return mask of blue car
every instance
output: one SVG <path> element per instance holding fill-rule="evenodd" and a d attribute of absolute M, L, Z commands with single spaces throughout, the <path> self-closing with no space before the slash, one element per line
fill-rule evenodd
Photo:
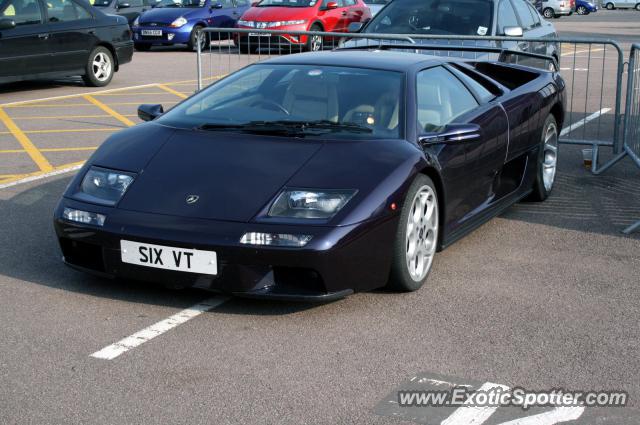
<path fill-rule="evenodd" d="M 224 27 L 233 28 L 238 19 L 250 6 L 250 0 L 161 0 L 152 9 L 145 12 L 135 19 L 132 25 L 133 37 L 135 49 L 141 51 L 146 51 L 155 45 L 167 45 L 184 44 L 191 50 L 195 50 L 197 46 L 197 34 L 200 29 L 207 27 Z M 201 48 L 205 48 L 210 41 L 203 36 Z"/>
<path fill-rule="evenodd" d="M 598 8 L 595 1 L 589 0 L 576 0 L 576 13 L 580 15 L 588 15 L 588 14 L 593 12 L 597 12 Z"/>

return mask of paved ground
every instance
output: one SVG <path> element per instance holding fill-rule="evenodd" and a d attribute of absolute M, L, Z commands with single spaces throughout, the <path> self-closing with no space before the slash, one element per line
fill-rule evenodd
<path fill-rule="evenodd" d="M 328 423 L 399 423 L 422 420 L 380 408 L 379 404 L 416 376 L 448 375 L 463 383 L 489 382 L 529 388 L 622 389 L 630 392 L 630 409 L 589 409 L 576 423 L 638 423 L 637 410 L 640 406 L 639 312 L 640 235 L 624 236 L 618 231 L 640 216 L 639 172 L 626 161 L 599 178 L 590 175 L 581 165 L 579 148 L 563 146 L 558 184 L 552 197 L 544 204 L 519 204 L 439 255 L 427 285 L 415 294 L 363 293 L 324 306 L 231 299 L 203 313 L 182 311 L 202 302 L 217 303 L 223 300 L 199 289 L 176 291 L 130 282 L 118 283 L 92 278 L 63 267 L 51 223 L 51 212 L 70 178 L 68 174 L 0 189 L 0 423 Z M 0 162 L 5 184 L 28 174 L 72 165 L 84 159 L 110 131 L 135 123 L 135 105 L 142 102 L 172 103 L 194 90 L 193 54 L 176 50 L 138 54 L 109 88 L 153 85 L 95 95 L 0 107 L 15 126 L 0 130 L 0 151 Z M 195 317 L 173 329 L 139 345 L 109 361 L 90 355 L 177 313 Z M 0 103 L 93 92 L 70 81 L 62 84 L 23 84 L 0 88 Z M 636 13 L 603 11 L 591 16 L 563 18 L 553 23 L 573 31 L 584 21 L 599 27 L 631 25 Z M 498 414 L 486 424 L 512 419 Z M 575 123 L 582 111 L 574 107 Z"/>

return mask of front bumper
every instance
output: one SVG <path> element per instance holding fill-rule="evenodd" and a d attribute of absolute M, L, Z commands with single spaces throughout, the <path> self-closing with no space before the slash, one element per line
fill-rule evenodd
<path fill-rule="evenodd" d="M 373 289 L 386 285 L 398 218 L 339 227 L 257 224 L 219 221 L 158 215 L 101 207 L 64 198 L 56 208 L 54 225 L 66 263 L 72 267 L 104 277 L 150 281 L 170 286 L 187 287 L 195 285 L 224 293 L 248 297 L 309 301 L 328 301 L 346 296 L 353 292 Z M 145 243 L 185 248 L 215 251 L 218 258 L 218 274 L 215 276 L 150 268 L 121 262 L 120 243 L 122 239 Z M 243 245 L 239 243 L 241 235 L 249 231 L 311 234 L 314 238 L 303 248 L 280 248 Z M 106 214 L 107 218 L 104 227 L 99 228 L 66 221 L 61 216 L 65 207 Z"/>
<path fill-rule="evenodd" d="M 303 35 L 276 34 L 258 33 L 250 34 L 244 33 L 234 35 L 234 37 L 236 44 L 244 47 L 247 46 L 254 49 L 260 48 L 263 49 L 289 49 L 296 45 L 297 49 L 301 46 L 306 45 L 308 37 Z M 272 28 L 275 31 L 305 31 L 308 29 L 303 25 L 296 25 L 298 26 Z M 240 26 L 241 29 L 249 30 L 253 28 Z"/>
<path fill-rule="evenodd" d="M 189 43 L 191 35 L 192 26 L 188 24 L 179 28 L 174 28 L 167 26 L 147 26 L 141 25 L 133 28 L 133 41 L 137 44 L 164 45 L 179 44 L 185 44 Z M 143 30 L 163 31 L 161 36 L 142 35 Z"/>

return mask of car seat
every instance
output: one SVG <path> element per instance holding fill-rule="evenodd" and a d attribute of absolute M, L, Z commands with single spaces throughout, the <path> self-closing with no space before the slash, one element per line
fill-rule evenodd
<path fill-rule="evenodd" d="M 337 122 L 339 118 L 338 94 L 337 93 L 336 84 L 328 80 L 323 76 L 310 76 L 306 73 L 300 72 L 294 76 L 285 93 L 282 104 L 291 114 L 304 120 L 328 120 L 333 122 Z"/>

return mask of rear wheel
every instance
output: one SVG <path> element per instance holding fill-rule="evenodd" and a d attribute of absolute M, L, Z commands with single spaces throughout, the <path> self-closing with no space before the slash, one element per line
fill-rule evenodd
<path fill-rule="evenodd" d="M 551 8 L 547 8 L 543 10 L 543 16 L 547 19 L 551 19 L 555 17 L 555 13 L 553 9 Z"/>
<path fill-rule="evenodd" d="M 607 3 L 606 5 L 606 9 L 609 10 L 614 10 L 615 8 L 614 4 L 612 3 Z"/>
<path fill-rule="evenodd" d="M 640 3 L 638 3 L 637 5 L 636 3 L 635 9 L 638 11 L 640 11 Z"/>
<path fill-rule="evenodd" d="M 411 185 L 404 202 L 399 221 L 394 248 L 391 271 L 387 288 L 399 291 L 414 291 L 420 288 L 426 280 L 431 269 L 438 242 L 439 232 L 439 211 L 436 187 L 431 179 L 425 175 L 419 174 Z"/>
<path fill-rule="evenodd" d="M 113 77 L 115 66 L 112 54 L 106 47 L 98 46 L 91 51 L 85 66 L 85 74 L 83 77 L 84 82 L 89 86 L 98 87 L 102 87 L 109 84 Z"/>
<path fill-rule="evenodd" d="M 323 40 L 322 36 L 318 35 L 314 35 L 310 36 L 307 36 L 307 42 L 305 46 L 305 51 L 309 51 L 313 52 L 322 50 L 323 44 Z M 309 31 L 314 32 L 322 32 L 323 30 L 321 26 L 317 24 L 313 24 Z"/>
<path fill-rule="evenodd" d="M 149 51 L 153 45 L 149 44 L 135 43 L 134 46 L 135 50 L 138 51 Z"/>
<path fill-rule="evenodd" d="M 585 15 L 588 14 L 587 8 L 583 6 L 579 6 L 576 10 L 577 14 L 581 15 Z"/>
<path fill-rule="evenodd" d="M 531 201 L 544 201 L 552 191 L 556 176 L 558 157 L 558 129 L 556 121 L 553 115 L 549 115 L 546 119 L 543 128 L 537 163 L 536 174 L 533 186 L 533 191 L 527 199 Z"/>

